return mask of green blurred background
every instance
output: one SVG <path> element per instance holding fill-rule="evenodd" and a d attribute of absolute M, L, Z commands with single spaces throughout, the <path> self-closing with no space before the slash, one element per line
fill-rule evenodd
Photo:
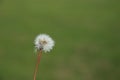
<path fill-rule="evenodd" d="M 34 53 L 34 45 L 33 43 L 36 36 L 41 33 L 45 33 L 50 35 L 54 39 L 56 43 L 54 49 L 48 54 L 43 54 L 42 57 L 41 62 L 39 66 L 39 71 L 37 76 L 37 80 L 120 80 L 120 0 L 0 0 L 0 80 L 33 80 L 33 74 L 35 66 L 36 60 L 36 56 Z"/>

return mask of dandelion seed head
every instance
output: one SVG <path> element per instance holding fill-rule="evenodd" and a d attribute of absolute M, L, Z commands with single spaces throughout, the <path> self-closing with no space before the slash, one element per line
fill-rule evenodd
<path fill-rule="evenodd" d="M 35 46 L 35 50 L 38 51 L 42 49 L 44 52 L 51 52 L 49 51 L 53 48 L 54 44 L 54 41 L 49 35 L 45 34 L 41 34 L 36 37 L 34 42 Z"/>

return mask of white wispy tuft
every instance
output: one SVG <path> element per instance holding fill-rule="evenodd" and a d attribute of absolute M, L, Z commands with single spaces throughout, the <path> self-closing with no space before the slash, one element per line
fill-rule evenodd
<path fill-rule="evenodd" d="M 49 35 L 45 34 L 41 34 L 36 37 L 34 42 L 36 51 L 43 50 L 45 52 L 50 52 L 50 51 L 53 47 L 55 43 L 54 41 Z"/>

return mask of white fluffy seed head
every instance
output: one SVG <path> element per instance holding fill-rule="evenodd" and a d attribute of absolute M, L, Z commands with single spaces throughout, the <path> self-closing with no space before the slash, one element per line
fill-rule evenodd
<path fill-rule="evenodd" d="M 36 51 L 43 50 L 45 52 L 50 52 L 51 48 L 52 49 L 54 45 L 55 44 L 53 39 L 48 35 L 44 34 L 41 34 L 36 37 L 34 42 Z"/>

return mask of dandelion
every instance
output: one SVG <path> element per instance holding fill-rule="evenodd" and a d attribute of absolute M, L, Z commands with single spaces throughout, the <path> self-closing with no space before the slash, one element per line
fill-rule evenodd
<path fill-rule="evenodd" d="M 50 51 L 53 47 L 54 46 L 54 42 L 50 36 L 45 34 L 41 34 L 37 36 L 35 40 L 35 47 L 36 51 L 38 51 L 42 49 L 44 52 L 50 52 Z"/>
<path fill-rule="evenodd" d="M 50 52 L 50 49 L 51 51 L 54 45 L 54 42 L 52 38 L 48 35 L 44 34 L 41 34 L 36 37 L 34 42 L 35 46 L 35 50 L 38 54 L 37 55 L 37 61 L 35 70 L 34 75 L 34 80 L 36 80 L 36 76 L 38 69 L 38 64 L 39 66 L 41 56 L 43 51 L 46 53 L 46 52 Z"/>

